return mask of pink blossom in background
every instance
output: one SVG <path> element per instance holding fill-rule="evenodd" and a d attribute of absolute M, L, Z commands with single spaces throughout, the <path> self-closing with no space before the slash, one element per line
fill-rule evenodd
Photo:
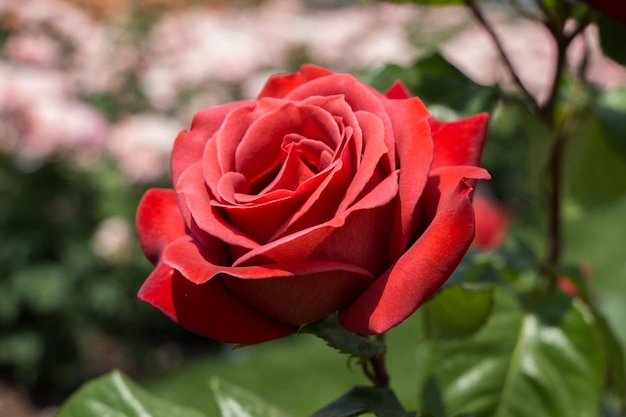
<path fill-rule="evenodd" d="M 4 66 L 0 65 L 0 114 L 4 115 L 0 121 L 4 134 L 0 136 L 0 148 L 5 152 L 14 152 L 23 160 L 41 160 L 60 153 L 77 154 L 86 149 L 98 151 L 108 128 L 108 123 L 102 114 L 92 107 L 78 100 L 70 95 L 67 80 L 62 74 L 52 71 L 26 67 Z"/>
<path fill-rule="evenodd" d="M 135 62 L 128 57 L 127 48 L 120 47 L 119 43 L 127 41 L 120 33 L 121 27 L 112 26 L 96 20 L 90 16 L 82 9 L 70 3 L 59 0 L 25 0 L 0 3 L 0 13 L 7 13 L 24 28 L 35 27 L 41 30 L 45 28 L 59 38 L 60 42 L 65 43 L 70 47 L 71 53 L 63 56 L 65 76 L 71 79 L 72 87 L 84 93 L 101 93 L 116 87 L 117 76 L 120 72 L 127 71 Z"/>
<path fill-rule="evenodd" d="M 554 71 L 553 65 L 555 49 L 544 27 L 536 22 L 523 19 L 513 19 L 502 13 L 487 9 L 486 16 L 498 34 L 516 71 L 528 90 L 540 103 L 546 100 L 550 87 L 549 83 Z M 471 26 L 456 35 L 452 40 L 442 45 L 442 52 L 446 58 L 463 70 L 470 78 L 483 85 L 492 85 L 500 82 L 505 86 L 512 86 L 512 79 L 503 64 L 495 46 L 485 30 L 472 19 L 468 11 L 464 11 Z M 626 84 L 626 70 L 603 56 L 599 44 L 597 28 L 592 25 L 574 40 L 568 54 L 570 66 L 577 68 L 583 56 L 584 42 L 587 42 L 590 52 L 587 75 L 588 80 L 602 88 L 607 88 Z M 436 21 L 431 22 L 436 26 Z"/>
<path fill-rule="evenodd" d="M 364 69 L 390 62 L 409 64 L 417 55 L 416 49 L 407 37 L 406 28 L 418 9 L 409 5 L 376 4 L 344 7 L 340 9 L 308 11 L 303 2 L 283 1 L 272 1 L 259 8 L 237 9 L 194 9 L 168 13 L 158 23 L 148 39 L 146 67 L 141 78 L 143 87 L 152 105 L 159 109 L 166 109 L 173 105 L 180 92 L 213 80 L 231 83 L 241 83 L 258 74 L 283 70 L 293 51 L 304 51 L 310 61 L 324 63 L 339 69 Z"/>
<path fill-rule="evenodd" d="M 494 27 L 517 71 L 529 91 L 541 102 L 545 101 L 550 88 L 548 84 L 554 70 L 551 57 L 555 52 L 555 48 L 550 42 L 550 38 L 544 27 L 537 23 L 518 19 L 511 20 L 505 15 L 497 13 L 488 13 L 487 17 Z M 499 54 L 485 30 L 475 22 L 466 10 L 468 21 L 472 23 L 469 28 L 456 36 L 449 42 L 443 45 L 442 53 L 470 77 L 479 83 L 485 85 L 492 85 L 498 83 L 511 84 L 511 80 L 507 70 L 503 67 Z"/>
<path fill-rule="evenodd" d="M 8 39 L 5 45 L 4 51 L 6 56 L 11 60 L 18 62 L 40 66 L 54 66 L 58 64 L 61 58 L 61 48 L 58 42 L 46 34 L 38 31 L 33 31 L 15 35 Z"/>
<path fill-rule="evenodd" d="M 83 103 L 66 99 L 48 100 L 43 99 L 35 102 L 19 111 L 19 116 L 22 120 L 23 130 L 18 152 L 22 156 L 29 159 L 42 159 L 59 152 L 73 152 L 84 148 L 99 149 L 108 128 L 108 123 L 99 112 Z"/>
<path fill-rule="evenodd" d="M 123 262 L 130 257 L 134 236 L 134 230 L 127 220 L 117 216 L 107 218 L 101 222 L 98 228 L 94 234 L 91 241 L 91 248 L 96 255 L 108 263 L 115 264 Z"/>
<path fill-rule="evenodd" d="M 597 86 L 602 89 L 608 89 L 626 85 L 626 70 L 620 65 L 603 55 L 600 45 L 598 28 L 594 24 L 586 29 L 583 35 L 574 39 L 568 53 L 568 58 L 574 67 L 578 67 L 582 61 L 586 42 L 590 54 L 586 70 L 587 78 Z"/>
<path fill-rule="evenodd" d="M 129 116 L 116 124 L 112 128 L 106 142 L 106 150 L 116 158 L 121 169 L 132 182 L 149 182 L 157 179 L 168 172 L 170 151 L 175 137 L 184 127 L 176 120 L 154 113 Z"/>

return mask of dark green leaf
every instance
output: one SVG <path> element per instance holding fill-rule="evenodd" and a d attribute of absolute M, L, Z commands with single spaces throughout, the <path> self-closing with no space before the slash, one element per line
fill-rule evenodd
<path fill-rule="evenodd" d="M 420 388 L 423 411 L 439 416 L 445 416 L 468 412 L 481 417 L 596 416 L 603 384 L 606 360 L 601 338 L 593 315 L 583 303 L 561 294 L 554 294 L 539 300 L 533 311 L 525 311 L 514 296 L 496 288 L 493 312 L 487 324 L 474 335 L 461 341 L 439 341 L 425 340 L 420 349 Z"/>
<path fill-rule="evenodd" d="M 340 325 L 336 313 L 319 321 L 308 324 L 299 331 L 302 333 L 314 334 L 324 340 L 327 344 L 343 353 L 346 353 L 356 357 L 367 358 L 379 355 L 387 351 L 384 343 L 348 331 Z"/>
<path fill-rule="evenodd" d="M 487 87 L 476 84 L 457 68 L 450 63 L 440 54 L 434 54 L 416 62 L 410 67 L 403 67 L 396 65 L 389 65 L 370 75 L 365 81 L 380 91 L 385 91 L 397 80 L 402 80 L 409 90 L 430 106 L 435 105 L 448 107 L 459 113 L 460 116 L 469 115 L 489 110 L 493 107 L 499 91 L 494 87 Z"/>
<path fill-rule="evenodd" d="M 212 378 L 210 384 L 213 394 L 221 413 L 222 417 L 287 417 L 287 415 L 275 407 L 269 404 L 257 396 L 235 385 L 227 383 L 216 378 Z"/>
<path fill-rule="evenodd" d="M 167 402 L 149 393 L 131 381 L 120 372 L 114 371 L 107 375 L 86 384 L 73 395 L 63 406 L 56 417 L 101 417 L 105 416 L 112 417 L 205 417 L 207 416 L 197 411 Z"/>
<path fill-rule="evenodd" d="M 483 157 L 483 165 L 490 171 L 499 194 L 509 201 L 520 200 L 525 195 L 536 193 L 539 188 L 540 181 L 545 172 L 553 141 L 553 136 L 547 126 L 537 119 L 522 102 L 508 99 L 502 101 L 492 114 L 490 120 L 490 127 Z"/>
<path fill-rule="evenodd" d="M 401 405 L 393 391 L 388 388 L 355 386 L 351 390 L 341 397 L 315 413 L 310 417 L 353 417 L 368 413 L 373 413 L 379 417 L 409 417 L 415 415 L 412 413 L 407 413 Z"/>
<path fill-rule="evenodd" d="M 624 410 L 626 411 L 626 373 L 623 349 L 609 325 L 607 321 L 599 311 L 593 311 L 597 323 L 597 327 L 603 340 L 604 348 L 607 354 L 607 367 L 608 371 L 607 376 L 607 382 L 609 391 L 613 394 Z"/>
<path fill-rule="evenodd" d="M 462 285 L 455 285 L 442 290 L 422 307 L 424 315 L 426 335 L 429 339 L 438 340 L 455 339 L 469 336 L 479 330 L 489 317 L 493 302 L 493 288 L 484 288 L 475 289 Z"/>
<path fill-rule="evenodd" d="M 593 106 L 593 111 L 597 116 L 605 132 L 609 144 L 624 158 L 626 158 L 626 88 L 620 88 L 607 91 L 600 95 Z"/>
<path fill-rule="evenodd" d="M 600 40 L 602 49 L 607 56 L 619 63 L 626 66 L 626 48 L 624 48 L 623 40 L 626 38 L 626 26 L 620 23 L 608 16 L 602 14 L 597 23 L 599 28 Z"/>

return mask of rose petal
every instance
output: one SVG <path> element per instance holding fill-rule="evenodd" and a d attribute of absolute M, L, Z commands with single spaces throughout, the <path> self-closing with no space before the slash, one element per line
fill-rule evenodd
<path fill-rule="evenodd" d="M 158 309 L 175 322 L 193 332 L 228 343 L 238 343 L 253 344 L 284 337 L 296 332 L 298 328 L 274 321 L 252 309 L 233 296 L 219 279 L 212 280 L 202 285 L 197 285 L 184 278 L 181 274 L 166 265 L 159 263 L 156 268 L 144 283 L 139 291 L 138 297 Z"/>
<path fill-rule="evenodd" d="M 446 122 L 433 118 L 429 119 L 434 145 L 434 157 L 432 169 L 444 166 L 463 165 L 472 165 L 477 166 L 480 161 L 487 131 L 488 121 L 488 113 L 482 113 L 477 115 L 457 121 L 451 122 Z"/>
<path fill-rule="evenodd" d="M 376 278 L 367 271 L 354 265 L 333 261 L 300 260 L 292 263 L 283 263 L 238 267 L 225 266 L 216 264 L 214 255 L 211 251 L 189 237 L 185 236 L 168 245 L 163 252 L 163 264 L 174 269 L 192 283 L 201 284 L 222 280 L 237 296 L 257 309 L 279 321 L 291 324 L 300 324 L 310 321 L 320 319 L 350 302 Z"/>
<path fill-rule="evenodd" d="M 471 197 L 473 190 L 468 184 L 465 178 L 486 179 L 490 177 L 484 169 L 475 167 L 451 167 L 439 170 L 430 177 L 424 193 L 426 216 L 434 216 L 430 224 L 419 238 L 398 260 L 386 273 L 379 278 L 350 306 L 345 310 L 340 312 L 340 321 L 345 328 L 351 331 L 363 334 L 376 334 L 381 333 L 398 324 L 410 315 L 439 288 L 443 285 L 463 257 L 473 238 L 474 232 L 474 224 Z"/>
<path fill-rule="evenodd" d="M 251 103 L 248 105 L 242 105 L 228 113 L 210 141 L 206 145 L 203 151 L 203 171 L 208 185 L 213 186 L 222 174 L 232 171 L 237 171 L 235 154 L 237 149 L 245 134 L 252 124 L 266 113 L 271 112 L 285 105 L 285 101 L 272 99 L 265 99 L 260 101 Z M 216 190 L 212 189 L 213 193 L 217 196 Z"/>
<path fill-rule="evenodd" d="M 271 180 L 268 175 L 276 172 L 282 163 L 281 156 L 285 137 L 294 133 L 326 143 L 331 149 L 335 149 L 341 141 L 340 133 L 336 122 L 332 115 L 319 107 L 298 105 L 291 103 L 287 103 L 281 107 L 258 118 L 250 125 L 238 146 L 235 155 L 235 171 L 243 174 L 248 180 L 252 194 L 256 194 L 264 188 Z"/>
<path fill-rule="evenodd" d="M 360 159 L 357 170 L 345 194 L 345 196 L 338 210 L 340 212 L 345 210 L 357 201 L 360 196 L 364 195 L 372 189 L 367 189 L 376 186 L 385 177 L 384 164 L 380 162 L 388 152 L 386 145 L 382 139 L 384 136 L 384 128 L 382 122 L 377 117 L 370 113 L 362 111 L 358 111 L 355 115 L 357 116 L 362 133 L 364 137 L 364 142 L 360 147 L 354 151 Z"/>
<path fill-rule="evenodd" d="M 387 172 L 391 172 L 395 166 L 395 152 L 393 130 L 389 117 L 381 101 L 386 99 L 379 93 L 359 81 L 350 74 L 333 74 L 324 77 L 315 79 L 292 90 L 285 98 L 291 100 L 303 100 L 309 97 L 320 96 L 328 96 L 343 95 L 346 101 L 354 112 L 361 111 L 372 113 L 383 122 L 384 130 L 384 141 L 388 151 L 386 168 Z"/>
<path fill-rule="evenodd" d="M 270 78 L 259 95 L 258 94 L 258 99 L 265 97 L 283 98 L 284 97 L 295 88 L 311 80 L 333 74 L 333 72 L 321 67 L 309 64 L 301 65 L 299 73 L 279 74 L 275 75 Z"/>
<path fill-rule="evenodd" d="M 369 271 L 374 275 L 380 274 L 388 265 L 389 228 L 388 224 L 394 208 L 393 203 L 397 193 L 398 173 L 394 172 L 352 207 L 329 221 L 284 237 L 250 251 L 234 262 L 236 266 L 297 262 L 303 259 L 312 260 L 333 260 L 359 266 Z"/>
<path fill-rule="evenodd" d="M 196 113 L 193 119 L 190 131 L 184 131 L 180 133 L 174 142 L 171 159 L 171 167 L 172 177 L 174 185 L 177 183 L 179 177 L 187 167 L 202 159 L 204 148 L 207 142 L 218 129 L 229 112 L 241 106 L 247 106 L 254 102 L 239 101 L 209 108 Z"/>
<path fill-rule="evenodd" d="M 212 236 L 226 243 L 244 248 L 251 249 L 260 245 L 244 233 L 226 222 L 222 217 L 220 211 L 221 209 L 213 206 L 211 197 L 203 180 L 202 169 L 202 162 L 199 161 L 188 168 L 181 176 L 177 185 L 176 190 L 181 201 L 181 206 L 189 210 L 190 217 L 189 221 L 193 220 L 201 230 Z"/>
<path fill-rule="evenodd" d="M 297 325 L 308 323 L 319 320 L 351 303 L 375 279 L 368 272 L 347 264 L 341 264 L 337 262 L 304 262 L 295 264 L 293 274 L 289 276 L 268 277 L 255 279 L 243 279 L 227 275 L 223 277 L 224 282 L 237 296 L 256 309 L 281 322 Z"/>
<path fill-rule="evenodd" d="M 401 80 L 396 80 L 392 85 L 385 93 L 385 96 L 389 99 L 408 99 L 412 97 L 412 95 L 408 89 Z"/>
<path fill-rule="evenodd" d="M 419 225 L 419 219 L 416 215 L 416 207 L 426 183 L 433 158 L 433 144 L 428 123 L 429 113 L 421 101 L 416 98 L 402 100 L 385 100 L 384 103 L 392 121 L 400 170 L 399 189 L 397 211 L 393 226 L 393 232 L 390 250 L 391 259 L 395 260 L 405 251 L 407 244 Z"/>
<path fill-rule="evenodd" d="M 185 223 L 180 211 L 175 192 L 170 189 L 149 189 L 142 198 L 139 204 L 136 216 L 136 225 L 141 246 L 147 258 L 154 264 L 157 262 L 163 249 L 166 245 L 182 236 L 186 233 Z"/>

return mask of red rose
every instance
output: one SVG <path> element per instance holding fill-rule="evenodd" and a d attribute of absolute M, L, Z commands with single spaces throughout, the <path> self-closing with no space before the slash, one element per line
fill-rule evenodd
<path fill-rule="evenodd" d="M 452 124 L 433 119 L 419 99 L 411 97 L 399 82 L 384 96 L 347 74 L 339 74 L 307 64 L 298 73 L 272 76 L 256 100 L 236 102 L 199 111 L 189 131 L 180 132 L 174 145 L 171 161 L 174 189 L 153 189 L 148 191 L 138 207 L 137 226 L 144 253 L 157 267 L 140 289 L 139 296 L 181 325 L 205 336 L 232 343 L 255 343 L 282 337 L 297 331 L 299 326 L 338 311 L 341 323 L 350 331 L 366 334 L 382 333 L 407 318 L 448 279 L 473 240 L 474 224 L 471 199 L 473 180 L 489 178 L 488 172 L 478 167 L 488 120 L 484 113 Z"/>

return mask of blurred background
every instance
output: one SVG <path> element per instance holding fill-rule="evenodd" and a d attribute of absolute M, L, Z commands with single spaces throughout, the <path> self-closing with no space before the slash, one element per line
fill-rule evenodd
<path fill-rule="evenodd" d="M 187 127 L 196 110 L 234 100 L 254 97 L 270 74 L 295 70 L 306 61 L 340 71 L 350 71 L 384 91 L 396 75 L 419 62 L 422 69 L 445 73 L 449 83 L 438 88 L 428 84 L 428 74 L 407 84 L 423 89 L 435 115 L 451 118 L 483 110 L 492 111 L 492 129 L 483 164 L 495 175 L 488 193 L 503 217 L 516 219 L 509 230 L 525 237 L 530 248 L 542 248 L 541 185 L 535 174 L 544 150 L 529 138 L 542 132 L 524 127 L 525 115 L 514 107 L 503 106 L 493 97 L 497 88 L 506 89 L 509 82 L 492 45 L 463 8 L 330 0 L 204 0 L 0 0 L 0 414 L 13 417 L 51 415 L 55 407 L 84 380 L 117 368 L 145 382 L 155 391 L 194 402 L 194 387 L 214 373 L 284 402 L 283 406 L 299 415 L 300 398 L 290 395 L 293 361 L 312 358 L 297 378 L 320 382 L 325 372 L 346 363 L 321 343 L 305 336 L 238 352 L 184 331 L 136 299 L 136 291 L 153 268 L 141 253 L 134 230 L 134 211 L 144 191 L 151 187 L 169 187 L 168 156 L 177 132 Z M 612 150 L 593 155 L 579 146 L 571 157 L 579 162 L 568 171 L 570 197 L 566 206 L 567 238 L 566 257 L 586 271 L 592 288 L 622 341 L 626 340 L 624 297 L 626 286 L 626 199 L 622 164 L 601 168 Z M 540 28 L 515 18 L 511 10 L 499 6 L 492 14 L 531 93 L 541 100 L 547 93 L 552 50 Z M 587 32 L 588 77 L 597 95 L 626 86 L 626 70 L 601 55 L 592 26 Z M 349 369 L 313 396 L 309 411 L 326 402 L 361 379 L 358 370 Z M 408 323 L 394 336 L 402 346 L 416 324 Z M 571 62 L 583 60 L 583 44 L 572 47 Z M 410 376 L 400 371 L 399 382 L 407 381 L 405 395 L 410 397 Z M 413 350 L 399 346 L 397 356 L 413 355 Z M 597 184 L 620 183 L 603 191 Z M 466 96 L 442 97 L 460 93 L 458 85 Z M 615 145 L 624 149 L 622 136 Z M 169 374 L 167 385 L 160 376 Z M 444 99 L 451 105 L 436 105 Z"/>

